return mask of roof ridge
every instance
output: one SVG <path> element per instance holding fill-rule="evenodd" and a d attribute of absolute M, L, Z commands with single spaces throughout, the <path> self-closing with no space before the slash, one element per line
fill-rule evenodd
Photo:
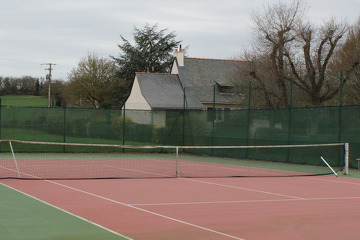
<path fill-rule="evenodd" d="M 135 72 L 135 74 L 147 74 L 162 75 L 177 75 L 179 74 L 165 73 L 158 73 L 144 72 Z"/>
<path fill-rule="evenodd" d="M 221 61 L 231 61 L 246 62 L 252 62 L 248 60 L 244 60 L 228 59 L 221 59 L 207 58 L 203 58 L 187 57 L 183 57 L 186 59 L 191 59 L 206 60 Z"/>

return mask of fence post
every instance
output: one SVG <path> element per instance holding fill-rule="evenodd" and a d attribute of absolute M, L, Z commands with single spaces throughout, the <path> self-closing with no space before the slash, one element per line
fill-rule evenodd
<path fill-rule="evenodd" d="M 289 101 L 288 118 L 288 128 L 287 139 L 287 143 L 288 145 L 291 144 L 291 129 L 292 115 L 293 97 L 293 80 L 291 77 L 290 88 L 290 97 Z M 291 161 L 290 160 L 290 151 L 291 151 L 288 147 L 287 152 L 287 162 Z"/>
<path fill-rule="evenodd" d="M 339 99 L 338 120 L 338 142 L 340 143 L 342 140 L 342 114 L 343 96 L 343 73 L 341 70 L 340 75 L 340 90 Z M 348 149 L 348 145 L 345 144 L 344 149 L 345 147 L 345 153 Z M 346 175 L 348 174 L 348 170 L 345 169 L 345 173 Z M 341 159 L 341 155 L 339 150 L 339 159 Z M 348 154 L 347 157 L 348 159 Z"/>
<path fill-rule="evenodd" d="M 183 116 L 182 129 L 183 127 L 182 131 L 183 129 L 182 138 L 182 145 L 185 146 L 185 117 L 186 105 L 187 101 L 186 98 L 186 94 L 185 85 L 183 89 L 184 94 L 183 99 L 183 114 L 182 118 Z"/>
<path fill-rule="evenodd" d="M 2 138 L 2 105 L 1 96 L 0 99 L 0 141 Z"/>
<path fill-rule="evenodd" d="M 66 123 L 67 119 L 66 118 L 66 101 L 64 101 L 63 110 L 63 143 L 66 143 L 66 125 L 67 127 Z M 63 149 L 64 153 L 66 151 L 65 146 L 64 144 Z"/>
<path fill-rule="evenodd" d="M 343 72 L 340 72 L 340 94 L 339 99 L 340 97 L 339 102 L 339 124 L 338 129 L 339 127 L 338 136 L 338 141 L 340 144 L 341 140 L 341 135 L 342 119 L 342 113 L 343 97 Z"/>
<path fill-rule="evenodd" d="M 252 83 L 250 79 L 249 83 L 248 102 L 247 119 L 247 132 L 246 141 L 246 145 L 249 146 L 250 129 L 250 120 L 251 104 L 251 97 L 252 87 Z M 249 154 L 249 150 L 247 147 L 245 152 L 246 158 L 247 160 Z"/>
<path fill-rule="evenodd" d="M 216 87 L 214 84 L 213 89 L 213 103 L 212 116 L 213 114 L 212 119 L 212 136 L 211 141 L 212 139 L 212 146 L 214 146 L 214 135 L 215 127 L 216 111 L 216 94 L 215 96 L 216 92 Z"/>
<path fill-rule="evenodd" d="M 248 99 L 248 110 L 252 109 L 251 108 L 251 98 L 252 84 L 251 79 L 249 82 L 249 87 L 248 96 L 249 94 Z"/>
<path fill-rule="evenodd" d="M 122 133 L 123 131 L 123 137 L 122 135 L 123 139 L 122 144 L 125 145 L 125 128 L 126 130 L 125 123 L 125 115 L 126 109 L 125 104 L 124 102 L 123 111 L 123 124 L 122 129 L 123 129 Z M 125 150 L 124 148 L 123 150 Z"/>
<path fill-rule="evenodd" d="M 340 96 L 339 105 L 342 106 L 343 104 L 343 73 L 341 70 L 340 75 Z"/>
<path fill-rule="evenodd" d="M 0 99 L 0 140 L 2 140 L 2 107 L 1 96 Z M 2 152 L 1 149 L 1 143 L 0 146 L 0 152 Z"/>

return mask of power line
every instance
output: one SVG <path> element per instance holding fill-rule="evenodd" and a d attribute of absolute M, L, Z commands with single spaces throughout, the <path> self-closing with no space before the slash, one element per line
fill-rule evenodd
<path fill-rule="evenodd" d="M 0 58 L 0 60 L 2 60 L 12 62 L 26 63 L 35 64 L 39 64 L 31 61 L 22 60 L 7 58 Z"/>

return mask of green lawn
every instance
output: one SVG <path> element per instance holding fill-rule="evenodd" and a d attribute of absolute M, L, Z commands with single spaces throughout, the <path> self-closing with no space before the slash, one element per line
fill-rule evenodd
<path fill-rule="evenodd" d="M 8 95 L 4 96 L 1 96 L 1 105 L 6 106 L 12 106 L 25 107 L 29 106 L 34 107 L 47 107 L 48 105 L 48 100 L 46 97 L 42 96 L 19 95 L 18 95 Z"/>
<path fill-rule="evenodd" d="M 16 191 L 5 186 L 0 183 L 0 235 L 2 240 L 33 240 L 44 239 L 55 240 L 66 239 L 81 240 L 79 239 L 96 240 L 100 239 L 109 240 L 119 240 L 126 239 L 119 236 L 69 214 Z"/>

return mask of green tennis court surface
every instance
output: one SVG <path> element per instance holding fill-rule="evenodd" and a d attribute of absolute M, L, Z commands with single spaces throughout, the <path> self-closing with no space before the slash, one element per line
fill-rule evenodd
<path fill-rule="evenodd" d="M 102 239 L 111 240 L 117 240 L 126 239 L 78 218 L 39 201 L 2 185 L 0 183 L 0 232 L 1 240 L 39 240 L 44 239 L 57 240 L 70 239 L 75 240 L 79 239 L 96 240 Z"/>

